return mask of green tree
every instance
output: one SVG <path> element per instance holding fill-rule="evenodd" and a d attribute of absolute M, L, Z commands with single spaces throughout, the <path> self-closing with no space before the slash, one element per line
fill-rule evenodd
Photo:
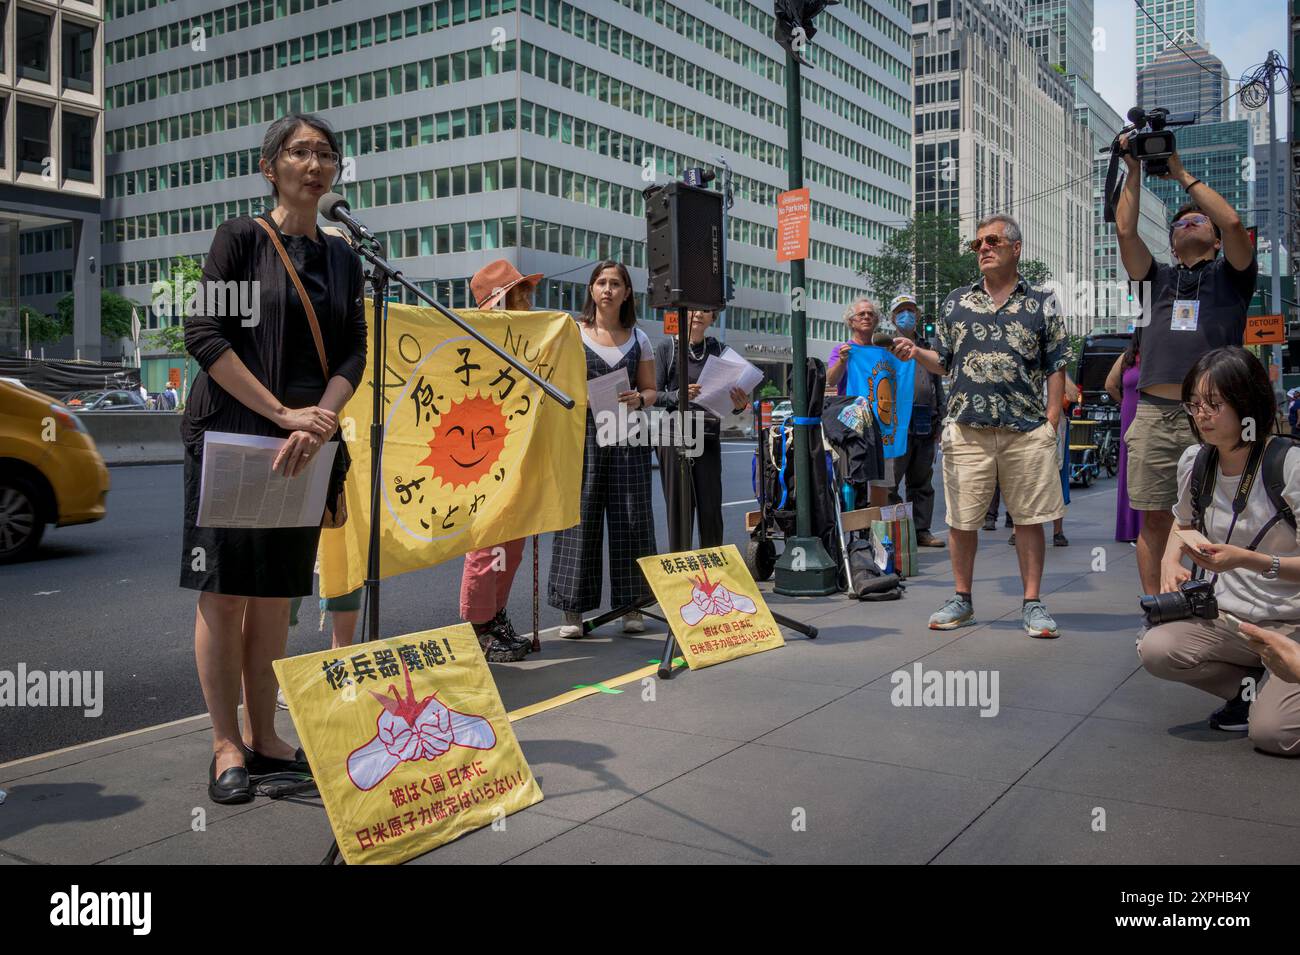
<path fill-rule="evenodd" d="M 131 311 L 134 303 L 119 294 L 107 291 L 101 291 L 100 304 L 100 325 L 101 335 L 110 341 L 131 337 Z M 60 322 L 70 333 L 73 327 L 75 300 L 73 293 L 68 293 L 59 300 L 56 306 Z"/>
<path fill-rule="evenodd" d="M 48 316 L 28 305 L 21 305 L 20 310 L 20 336 L 26 336 L 32 346 L 56 343 L 73 331 L 71 320 L 65 322 L 61 315 Z"/>
<path fill-rule="evenodd" d="M 1031 285 L 1041 286 L 1052 278 L 1051 269 L 1040 260 L 1034 259 L 1026 260 L 1022 259 L 1019 266 L 1020 275 Z"/>
<path fill-rule="evenodd" d="M 979 275 L 976 255 L 962 243 L 957 218 L 953 213 L 920 213 L 901 229 L 894 232 L 886 239 L 877 255 L 870 257 L 861 273 L 874 296 L 881 300 L 882 308 L 886 307 L 890 298 L 902 291 L 910 291 L 917 300 L 923 320 L 935 318 L 941 303 L 951 290 L 974 280 Z"/>
<path fill-rule="evenodd" d="M 149 346 L 160 348 L 170 353 L 184 353 L 184 320 L 189 317 L 186 291 L 194 284 L 202 281 L 202 268 L 194 258 L 178 257 L 173 262 L 169 278 L 159 283 L 156 297 L 165 299 L 169 303 L 175 303 L 177 287 L 181 290 L 181 314 L 170 316 L 169 323 L 146 333 L 145 338 Z"/>

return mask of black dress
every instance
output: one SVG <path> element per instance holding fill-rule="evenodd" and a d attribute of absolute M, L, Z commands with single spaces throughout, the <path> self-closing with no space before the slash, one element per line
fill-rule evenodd
<path fill-rule="evenodd" d="M 223 224 L 217 231 L 203 271 L 204 282 L 257 281 L 260 285 L 256 321 L 247 326 L 238 316 L 191 316 L 185 325 L 186 348 L 202 368 L 190 393 L 182 423 L 185 452 L 184 477 L 185 497 L 181 587 L 223 594 L 259 597 L 310 596 L 320 527 L 253 529 L 197 527 L 204 432 L 213 430 L 285 438 L 289 433 L 229 396 L 206 371 L 226 350 L 233 349 L 257 379 L 289 409 L 318 404 L 326 387 L 306 313 L 269 236 L 252 218 L 242 217 Z M 344 377 L 357 389 L 365 367 L 366 328 L 362 303 L 364 288 L 360 262 L 342 239 L 320 233 L 321 240 L 279 234 L 317 313 L 331 374 Z"/>

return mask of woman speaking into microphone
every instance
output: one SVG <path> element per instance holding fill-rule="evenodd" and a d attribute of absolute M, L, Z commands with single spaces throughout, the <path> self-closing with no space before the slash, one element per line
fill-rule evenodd
<path fill-rule="evenodd" d="M 275 734 L 276 684 L 271 662 L 285 654 L 290 598 L 310 595 L 320 526 L 236 529 L 197 526 L 205 433 L 228 432 L 286 439 L 272 469 L 287 477 L 297 477 L 330 440 L 337 440 L 338 415 L 360 382 L 365 366 L 366 323 L 363 311 L 364 281 L 360 262 L 343 239 L 321 233 L 316 226 L 318 198 L 330 190 L 340 171 L 340 143 L 329 125 L 315 116 L 292 114 L 275 121 L 265 134 L 258 168 L 271 187 L 273 209 L 258 216 L 230 219 L 218 227 L 203 269 L 203 283 L 238 283 L 252 289 L 236 298 L 254 303 L 253 315 L 200 314 L 185 322 L 185 348 L 200 366 L 183 418 L 185 500 L 181 586 L 199 591 L 195 625 L 195 653 L 199 678 L 213 727 L 213 758 L 209 770 L 209 797 L 216 803 L 249 802 L 256 777 L 277 772 L 310 772 L 305 755 Z M 339 443 L 323 520 L 337 524 L 347 457 Z M 242 735 L 237 717 L 242 683 L 245 713 Z"/>

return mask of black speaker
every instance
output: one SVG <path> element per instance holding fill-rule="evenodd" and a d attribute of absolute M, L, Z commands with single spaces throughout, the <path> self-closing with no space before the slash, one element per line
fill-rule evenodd
<path fill-rule="evenodd" d="M 652 192 L 646 197 L 647 237 L 648 299 L 651 308 L 680 308 L 719 309 L 725 306 L 722 222 L 723 198 L 722 193 L 674 182 Z"/>

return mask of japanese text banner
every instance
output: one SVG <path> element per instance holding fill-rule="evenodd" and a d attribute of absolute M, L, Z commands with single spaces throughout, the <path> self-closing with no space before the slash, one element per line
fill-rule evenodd
<path fill-rule="evenodd" d="M 638 562 L 690 668 L 697 669 L 784 645 L 784 640 L 774 619 L 735 545 L 639 558 Z"/>
<path fill-rule="evenodd" d="M 350 864 L 402 862 L 540 801 L 543 795 L 521 752 L 472 627 L 465 624 L 279 660 L 273 664 L 343 858 Z"/>
<path fill-rule="evenodd" d="M 586 399 L 584 353 L 576 323 L 566 313 L 461 310 L 466 321 L 526 367 L 576 400 L 571 411 L 546 398 L 538 387 L 430 308 L 388 305 L 388 348 L 382 413 L 385 429 L 380 510 L 380 578 L 384 578 L 448 561 L 473 550 L 578 524 Z M 348 520 L 344 528 L 322 531 L 320 550 L 321 595 L 328 597 L 351 593 L 363 584 L 369 532 L 371 454 L 369 445 L 374 355 L 369 355 L 365 379 L 340 416 L 352 461 L 346 485 Z"/>

